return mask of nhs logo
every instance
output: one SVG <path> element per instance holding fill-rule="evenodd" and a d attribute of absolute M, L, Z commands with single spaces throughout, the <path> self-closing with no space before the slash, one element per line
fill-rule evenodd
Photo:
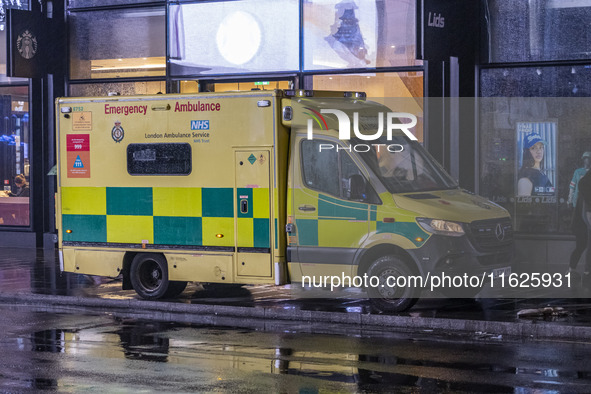
<path fill-rule="evenodd" d="M 191 130 L 209 130 L 209 120 L 192 120 L 191 123 Z"/>

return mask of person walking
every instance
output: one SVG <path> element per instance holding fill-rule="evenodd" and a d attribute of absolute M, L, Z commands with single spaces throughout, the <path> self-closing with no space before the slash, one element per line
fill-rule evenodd
<path fill-rule="evenodd" d="M 591 165 L 591 152 L 586 152 L 582 155 L 583 167 L 579 168 L 575 170 L 569 188 L 569 195 L 567 204 L 574 207 L 574 211 L 571 224 L 571 229 L 575 235 L 576 245 L 570 256 L 569 267 L 569 272 L 575 271 L 583 251 L 587 248 L 588 234 L 587 226 L 583 218 L 583 202 L 579 202 L 579 182 L 587 173 Z"/>
<path fill-rule="evenodd" d="M 591 172 L 587 172 L 579 181 L 579 197 L 576 205 L 581 205 L 582 219 L 586 225 L 587 229 L 587 248 L 583 278 L 583 285 L 587 287 L 591 287 L 591 251 L 589 247 L 591 244 Z"/>

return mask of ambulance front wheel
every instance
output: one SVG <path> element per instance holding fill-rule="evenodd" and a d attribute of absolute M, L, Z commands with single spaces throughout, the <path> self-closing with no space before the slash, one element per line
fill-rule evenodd
<path fill-rule="evenodd" d="M 414 273 L 405 261 L 397 256 L 390 255 L 381 257 L 374 261 L 367 271 L 368 278 L 378 278 L 370 280 L 370 285 L 366 290 L 373 307 L 382 312 L 401 312 L 410 309 L 418 300 L 420 294 L 419 290 L 411 286 L 397 286 L 396 284 L 404 284 L 404 279 L 411 277 Z"/>
<path fill-rule="evenodd" d="M 142 298 L 150 300 L 164 298 L 169 298 L 177 296 L 185 289 L 187 282 L 168 281 L 168 269 L 167 262 L 164 256 L 159 254 L 141 253 L 135 256 L 132 262 L 130 270 L 130 280 L 133 287 L 137 294 Z"/>

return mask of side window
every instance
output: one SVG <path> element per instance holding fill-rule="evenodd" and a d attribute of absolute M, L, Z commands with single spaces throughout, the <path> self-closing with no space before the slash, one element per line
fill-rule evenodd
<path fill-rule="evenodd" d="M 190 175 L 192 168 L 192 161 L 191 148 L 190 144 L 184 143 L 160 143 L 158 144 L 129 144 L 127 148 L 127 167 L 129 175 Z"/>
<path fill-rule="evenodd" d="M 312 189 L 341 198 L 353 201 L 357 201 L 371 203 L 379 203 L 379 198 L 363 174 L 347 152 L 343 151 L 338 152 L 334 149 L 324 149 L 320 152 L 320 145 L 329 143 L 328 141 L 316 140 L 304 140 L 301 146 L 303 175 L 306 186 Z"/>
<path fill-rule="evenodd" d="M 322 142 L 318 140 L 304 140 L 301 145 L 301 153 L 303 174 L 304 182 L 308 188 L 336 196 L 340 196 L 340 190 L 338 173 L 338 153 L 334 150 L 324 150 L 320 152 L 320 145 Z"/>

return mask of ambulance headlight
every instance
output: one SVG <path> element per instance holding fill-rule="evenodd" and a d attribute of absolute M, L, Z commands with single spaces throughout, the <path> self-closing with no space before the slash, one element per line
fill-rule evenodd
<path fill-rule="evenodd" d="M 422 228 L 426 231 L 435 234 L 458 237 L 465 234 L 464 229 L 462 223 L 437 219 L 423 218 L 417 218 L 417 221 Z"/>

